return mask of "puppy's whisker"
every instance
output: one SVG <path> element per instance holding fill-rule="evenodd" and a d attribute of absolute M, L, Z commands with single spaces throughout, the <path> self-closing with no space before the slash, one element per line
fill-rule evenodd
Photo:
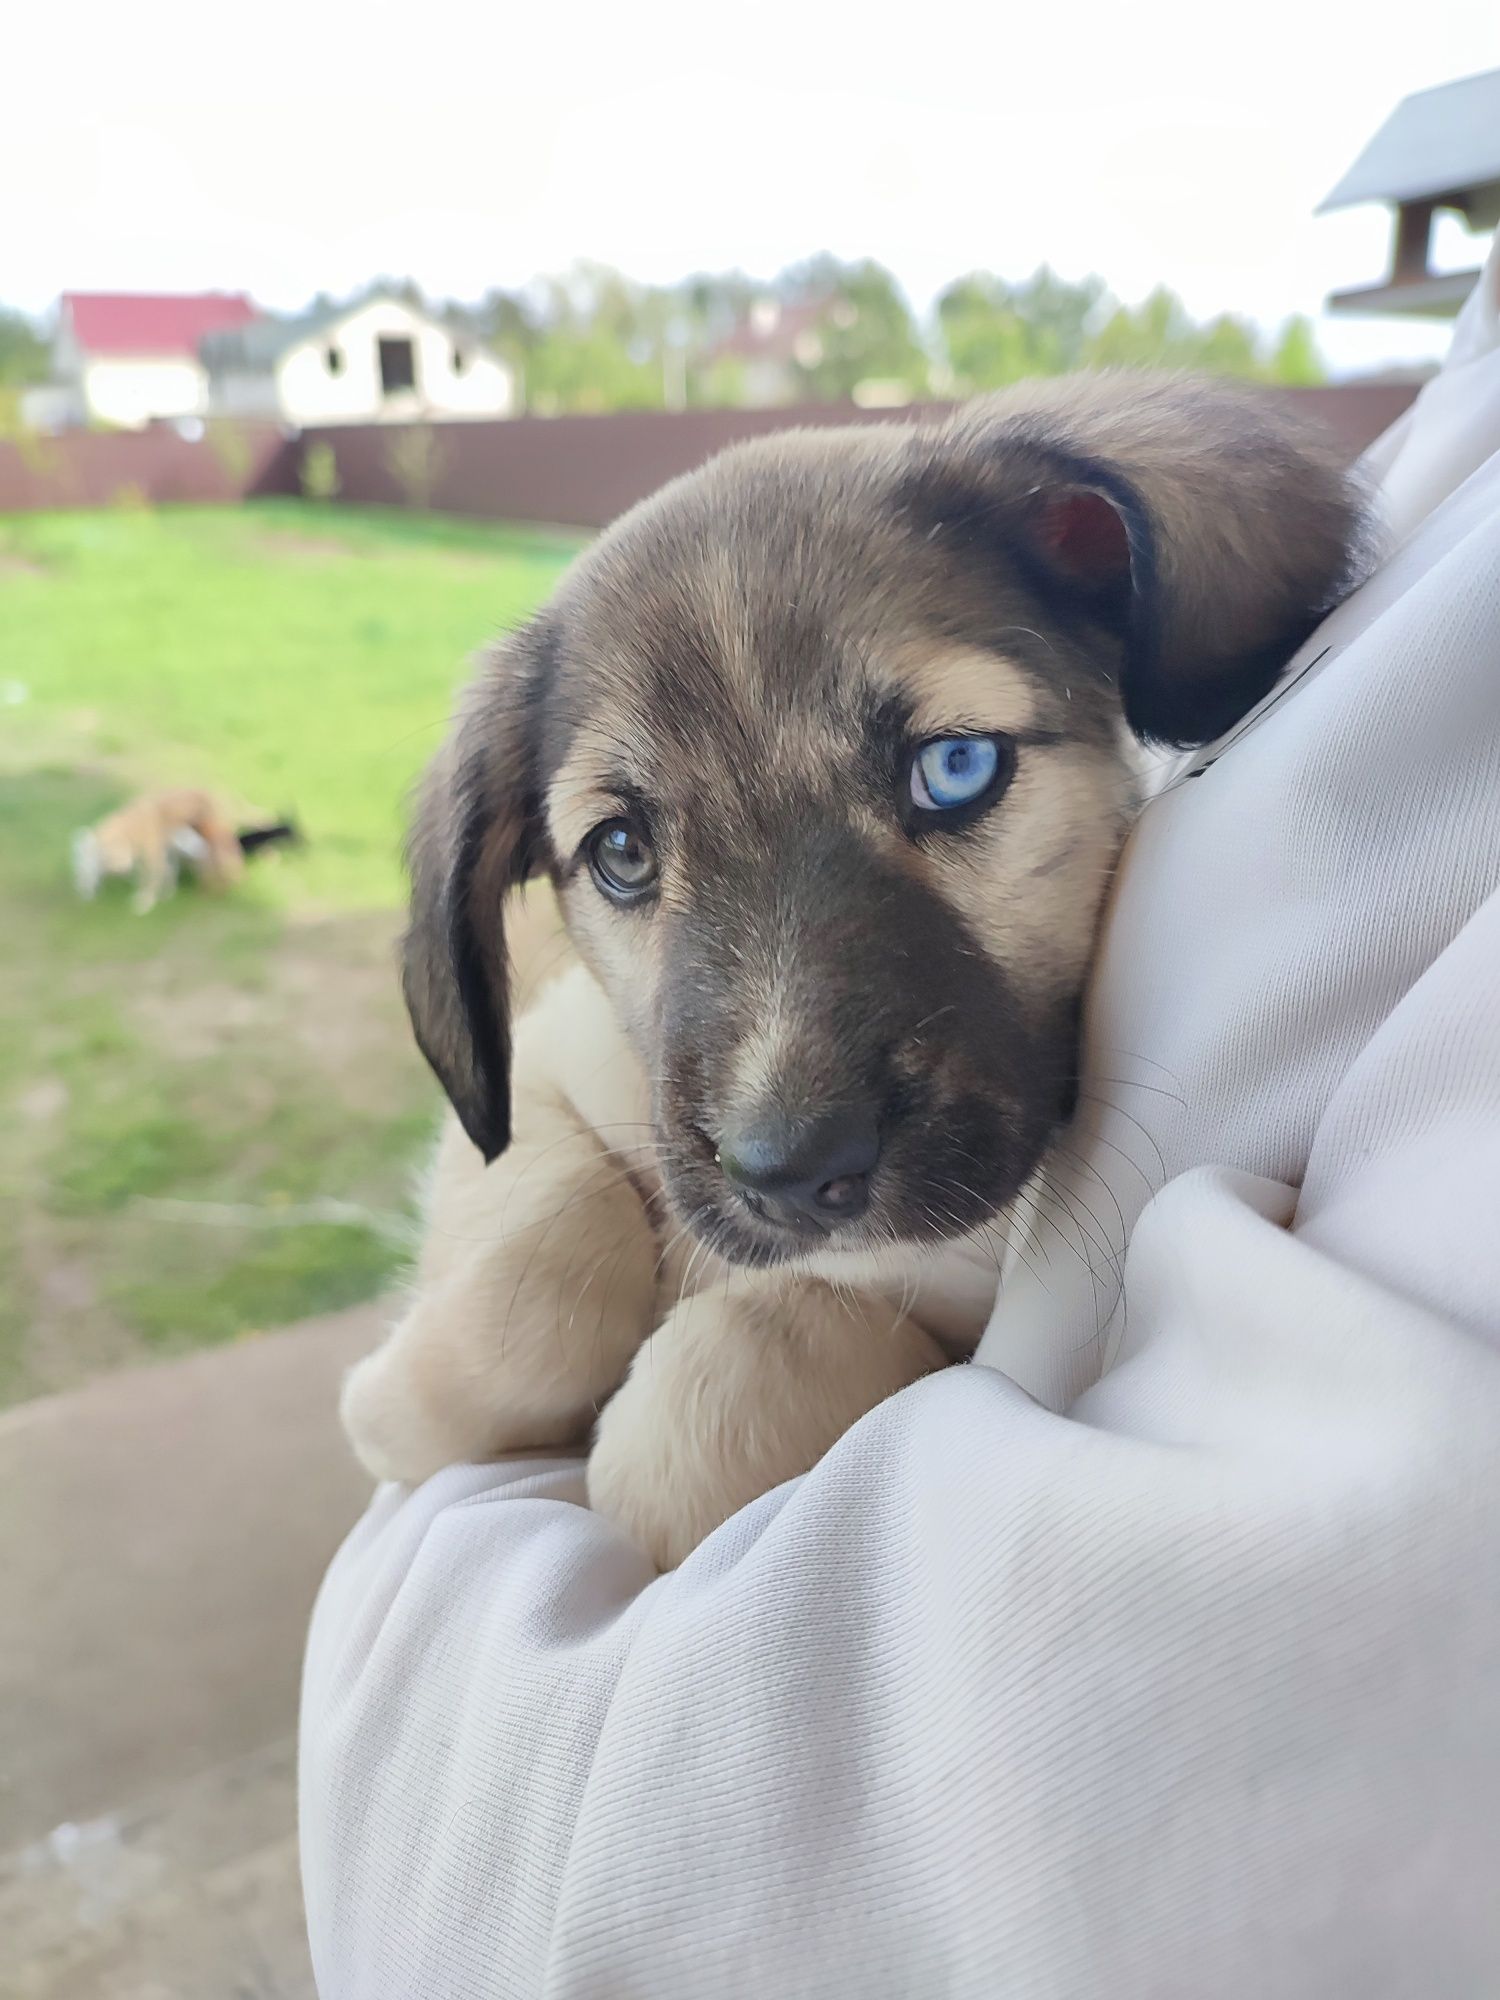
<path fill-rule="evenodd" d="M 1185 1097 L 1164 1087 L 1143 1082 L 1138 1079 L 1106 1076 L 1091 1070 L 1081 1081 L 1103 1084 L 1113 1088 L 1126 1089 L 1160 1097 L 1175 1104 L 1184 1111 L 1187 1107 Z"/>
<path fill-rule="evenodd" d="M 1124 1149 L 1095 1129 L 1091 1128 L 1078 1135 L 1087 1147 L 1099 1147 L 1114 1153 L 1140 1180 L 1148 1198 L 1158 1191 L 1159 1181 L 1154 1183 L 1137 1161 Z M 1109 1180 L 1085 1155 L 1081 1148 L 1054 1141 L 1054 1151 L 1075 1164 L 1078 1169 L 1091 1175 L 1110 1195 L 1119 1214 L 1119 1204 Z M 1123 1217 L 1120 1213 L 1121 1229 L 1125 1227 Z"/>
<path fill-rule="evenodd" d="M 1103 1282 L 1091 1251 L 1097 1247 L 1087 1235 L 1075 1215 L 1063 1203 L 1056 1203 L 1060 1210 L 1071 1223 L 1077 1233 L 1078 1241 L 1076 1246 L 1056 1222 L 1042 1210 L 1037 1211 L 1037 1221 L 1052 1229 L 1070 1253 L 1077 1256 L 1089 1278 L 1091 1296 L 1093 1300 L 1096 1338 L 1101 1328 Z M 1055 1203 L 1056 1198 L 1049 1195 L 1045 1199 Z M 1115 1287 L 1115 1296 L 1119 1289 L 1117 1280 Z"/>
<path fill-rule="evenodd" d="M 1042 1178 L 1037 1182 L 1036 1197 L 1060 1210 L 1077 1231 L 1080 1243 L 1096 1251 L 1107 1260 L 1112 1272 L 1118 1277 L 1118 1254 L 1093 1211 L 1078 1199 L 1094 1228 L 1088 1231 L 1072 1204 L 1075 1197 L 1054 1182 Z M 1093 1262 L 1086 1257 L 1091 1269 Z"/>
<path fill-rule="evenodd" d="M 1098 1053 L 1108 1056 L 1117 1056 L 1130 1063 L 1141 1063 L 1157 1071 L 1180 1091 L 1186 1088 L 1183 1079 L 1169 1067 L 1136 1051 L 1107 1045 L 1098 1045 Z"/>
<path fill-rule="evenodd" d="M 1003 1284 L 1005 1256 L 1015 1256 L 1035 1280 L 1051 1296 L 1050 1288 L 1027 1254 L 1018 1238 L 1000 1230 L 1000 1218 L 996 1217 L 979 1224 L 976 1232 L 987 1249 L 996 1267 L 997 1281 Z M 1036 1242 L 1035 1246 L 1046 1259 L 1045 1246 Z M 997 1241 L 1003 1255 L 996 1255 L 992 1246 Z M 957 1183 L 961 1192 L 971 1192 Z"/>
<path fill-rule="evenodd" d="M 1166 1177 L 1165 1158 L 1153 1133 L 1141 1120 L 1111 1100 L 1086 1091 L 1080 1091 L 1080 1100 L 1091 1105 L 1100 1105 L 1111 1115 L 1140 1133 L 1155 1157 L 1157 1174 L 1164 1183 Z M 1091 1131 L 1090 1137 L 1103 1137 Z"/>
<path fill-rule="evenodd" d="M 1070 1147 L 1059 1148 L 1061 1159 L 1068 1165 L 1068 1194 L 1086 1213 L 1108 1246 L 1108 1253 L 1117 1265 L 1127 1246 L 1130 1233 L 1121 1204 L 1106 1178 L 1083 1156 Z M 1076 1177 L 1081 1174 L 1087 1175 L 1097 1182 L 1113 1211 L 1115 1228 L 1112 1233 L 1075 1184 Z"/>
<path fill-rule="evenodd" d="M 680 1244 L 693 1233 L 695 1223 L 701 1217 L 708 1213 L 707 1209 L 699 1208 L 677 1229 L 661 1250 L 654 1267 L 653 1275 L 659 1282 L 666 1262 Z"/>

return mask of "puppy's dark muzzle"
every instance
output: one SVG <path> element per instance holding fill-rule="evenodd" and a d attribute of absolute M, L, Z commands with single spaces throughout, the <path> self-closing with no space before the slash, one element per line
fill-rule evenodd
<path fill-rule="evenodd" d="M 871 1177 L 879 1159 L 880 1143 L 873 1107 L 844 1107 L 809 1120 L 792 1121 L 770 1113 L 731 1127 L 719 1142 L 716 1157 L 722 1173 L 747 1208 L 761 1220 L 801 1231 L 828 1232 L 860 1218 L 869 1206 Z"/>

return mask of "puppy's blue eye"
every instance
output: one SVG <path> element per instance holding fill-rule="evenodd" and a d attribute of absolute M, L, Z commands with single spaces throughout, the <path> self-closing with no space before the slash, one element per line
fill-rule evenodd
<path fill-rule="evenodd" d="M 910 798 L 919 809 L 929 812 L 948 812 L 973 804 L 994 786 L 1001 774 L 1002 756 L 999 742 L 990 736 L 957 736 L 932 739 L 918 747 L 910 768 Z"/>

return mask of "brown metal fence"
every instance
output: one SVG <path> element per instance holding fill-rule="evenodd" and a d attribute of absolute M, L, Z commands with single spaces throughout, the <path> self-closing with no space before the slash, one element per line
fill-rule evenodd
<path fill-rule="evenodd" d="M 693 469 L 734 442 L 795 426 L 914 420 L 940 413 L 942 406 L 912 406 L 896 412 L 867 412 L 844 406 L 821 405 L 787 409 L 628 413 L 407 427 L 368 425 L 309 430 L 300 441 L 300 453 L 321 446 L 334 455 L 341 499 L 358 504 L 423 506 L 464 516 L 600 528 L 668 480 Z M 1360 385 L 1320 389 L 1268 391 L 1330 429 L 1353 458 L 1408 407 L 1415 392 L 1409 385 Z"/>
<path fill-rule="evenodd" d="M 202 437 L 185 437 L 170 425 L 157 425 L 139 432 L 69 433 L 56 437 L 31 436 L 0 442 L 0 512 L 103 506 L 134 500 L 158 504 L 181 502 L 231 502 L 258 492 L 296 490 L 296 437 L 275 424 L 223 423 L 206 426 Z"/>
<path fill-rule="evenodd" d="M 823 426 L 920 417 L 920 407 L 874 414 L 838 404 L 776 409 L 617 413 L 411 427 L 355 426 L 308 430 L 300 441 L 303 453 L 324 446 L 335 454 L 341 499 L 359 504 L 419 506 L 462 515 L 590 528 L 602 527 L 672 478 L 692 470 L 732 443 L 798 426 Z"/>
<path fill-rule="evenodd" d="M 733 442 L 790 427 L 915 420 L 938 413 L 939 406 L 915 406 L 895 412 L 866 412 L 841 405 L 785 409 L 652 412 L 429 425 L 327 427 L 292 437 L 272 425 L 211 424 L 202 439 L 188 440 L 168 425 L 133 434 L 79 434 L 0 445 L 0 511 L 99 505 L 137 498 L 155 503 L 231 501 L 248 495 L 301 493 L 301 471 L 310 451 L 333 455 L 339 498 L 346 503 L 416 507 L 469 516 L 592 528 L 604 525 L 669 479 L 691 470 Z M 1352 458 L 1409 406 L 1415 392 L 1409 385 L 1353 385 L 1307 390 L 1267 390 L 1331 429 Z"/>

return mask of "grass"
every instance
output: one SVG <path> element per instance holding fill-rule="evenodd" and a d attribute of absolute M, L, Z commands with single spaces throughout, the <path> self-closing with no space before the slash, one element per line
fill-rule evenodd
<path fill-rule="evenodd" d="M 420 517 L 271 502 L 247 507 L 0 517 L 0 1210 L 0 1401 L 18 1399 L 143 1356 L 236 1337 L 373 1294 L 402 1258 L 411 1170 L 436 1120 L 436 1094 L 411 1047 L 390 963 L 402 886 L 397 852 L 407 787 L 436 742 L 468 656 L 542 600 L 574 548 L 563 538 Z M 208 783 L 248 810 L 295 813 L 308 835 L 305 852 L 263 858 L 234 897 L 215 899 L 186 890 L 144 919 L 116 892 L 81 906 L 67 878 L 70 835 L 143 784 Z"/>

